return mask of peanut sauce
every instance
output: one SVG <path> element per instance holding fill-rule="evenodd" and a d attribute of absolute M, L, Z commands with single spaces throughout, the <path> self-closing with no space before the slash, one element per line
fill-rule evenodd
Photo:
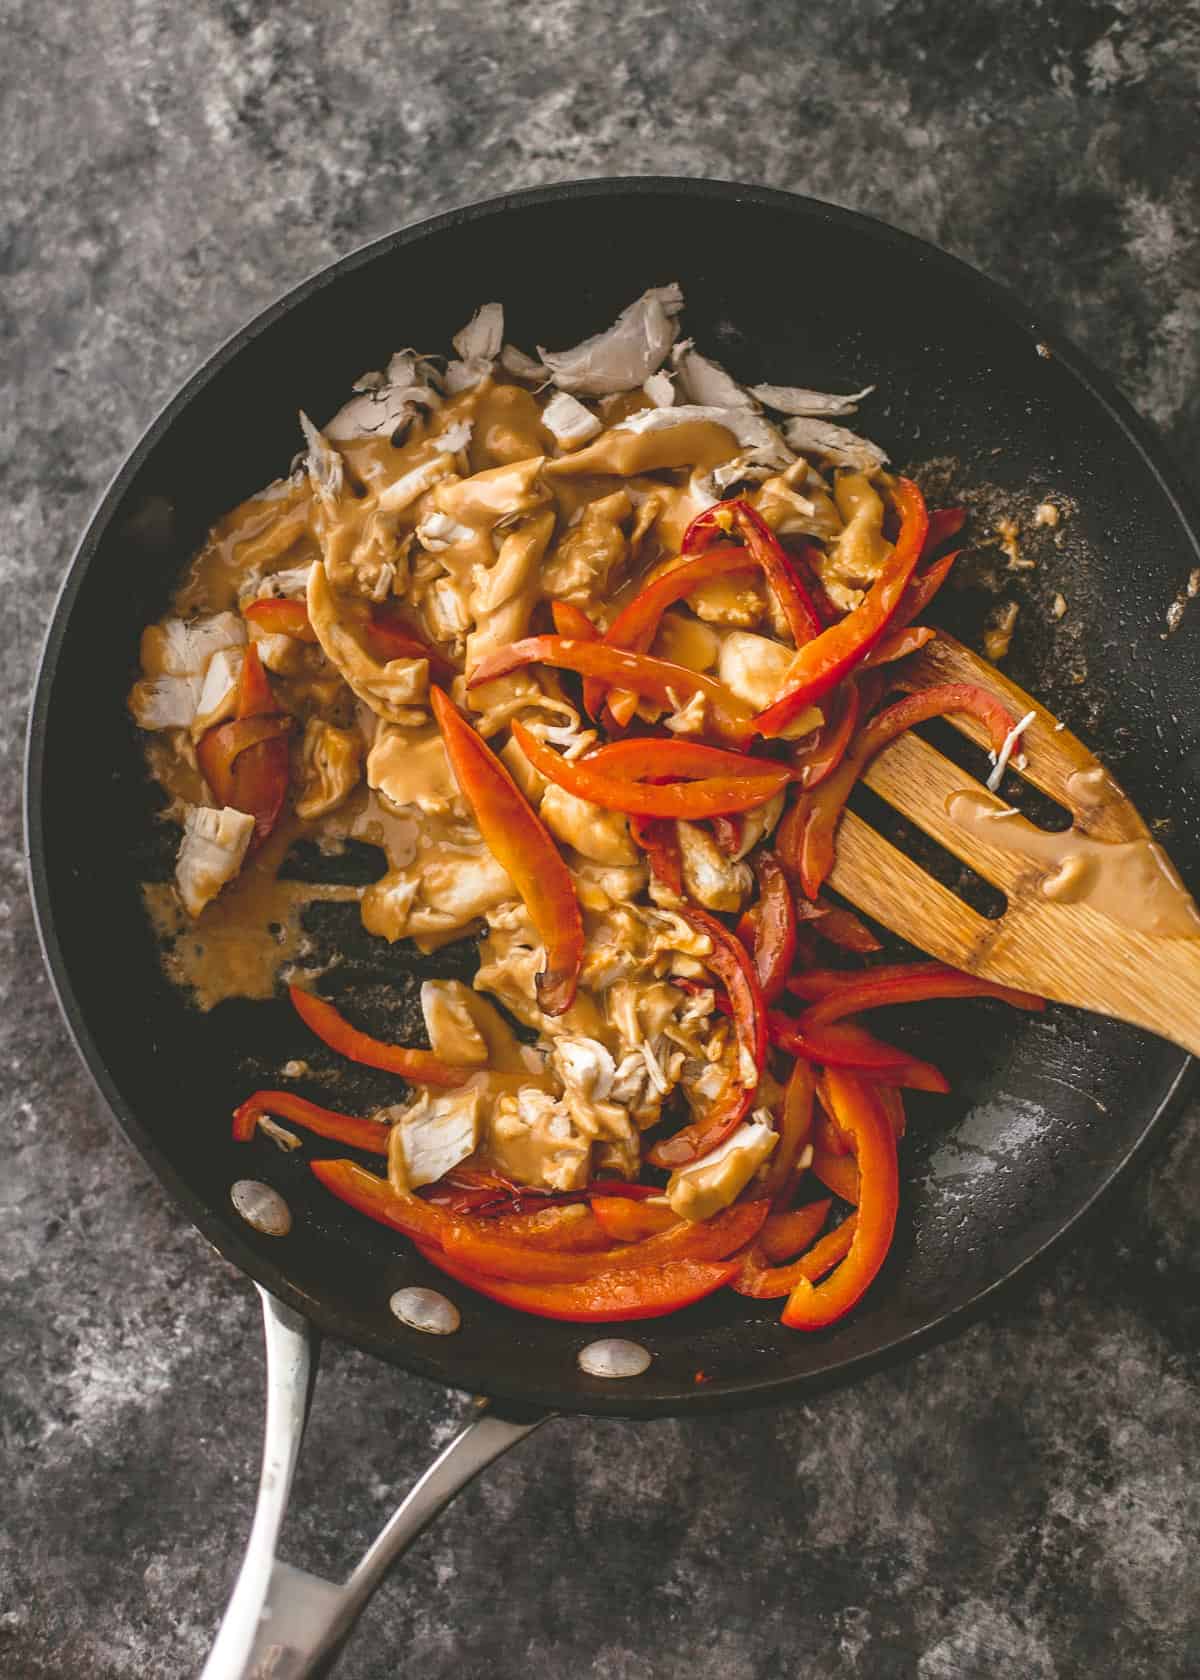
<path fill-rule="evenodd" d="M 491 880 L 481 883 L 480 910 L 511 896 L 511 887 L 480 842 L 464 844 L 467 816 L 431 725 L 401 727 L 380 721 L 368 759 L 369 793 L 354 795 L 348 806 L 314 822 L 287 821 L 195 920 L 184 913 L 172 885 L 150 882 L 143 887 L 145 906 L 161 941 L 167 972 L 205 1010 L 230 997 L 267 998 L 275 993 L 281 973 L 313 955 L 301 921 L 306 906 L 318 901 L 359 901 L 367 930 L 390 941 L 408 935 L 430 951 L 461 931 L 428 925 L 437 918 L 397 914 L 397 892 L 415 871 L 436 883 L 446 860 L 472 853 Z M 439 432 L 462 419 L 474 421 L 467 456 L 471 479 L 452 480 L 453 458 L 447 458 L 446 477 L 423 491 L 395 522 L 400 534 L 432 508 L 446 513 L 473 534 L 444 555 L 450 575 L 486 571 L 492 589 L 502 588 L 502 570 L 526 580 L 510 599 L 496 604 L 472 638 L 474 658 L 523 631 L 538 597 L 537 576 L 555 527 L 571 530 L 589 505 L 613 494 L 614 478 L 625 478 L 640 498 L 657 497 L 656 549 L 669 553 L 700 505 L 687 487 L 642 476 L 663 461 L 691 465 L 729 458 L 730 434 L 708 423 L 687 424 L 664 450 L 665 433 L 627 435 L 613 458 L 593 455 L 591 468 L 561 456 L 567 470 L 533 488 L 544 458 L 556 447 L 535 398 L 521 386 L 488 381 L 446 402 L 437 415 Z M 247 576 L 303 567 L 324 557 L 334 573 L 377 515 L 381 493 L 438 456 L 428 421 L 418 416 L 399 447 L 377 436 L 338 441 L 348 481 L 360 494 L 341 497 L 335 519 L 320 505 L 304 475 L 280 480 L 223 515 L 192 562 L 174 604 L 182 615 L 235 610 Z M 279 879 L 279 873 L 293 844 L 301 837 L 329 847 L 353 837 L 381 847 L 388 865 L 376 884 L 363 888 Z M 203 805 L 209 796 L 182 732 L 146 738 L 150 772 L 176 801 Z M 339 593 L 338 610 L 344 635 L 363 643 L 368 603 Z M 497 545 L 495 523 L 526 501 L 531 515 L 547 496 L 554 518 L 531 518 Z M 321 705 L 321 683 L 276 676 L 291 699 Z"/>
<path fill-rule="evenodd" d="M 1082 905 L 1120 924 L 1150 935 L 1185 938 L 1200 935 L 1200 914 L 1163 850 L 1148 838 L 1119 842 L 1101 841 L 1072 829 L 1058 833 L 1041 830 L 1019 814 L 1003 814 L 983 792 L 959 791 L 947 801 L 947 813 L 955 823 L 993 849 L 1023 858 L 1040 871 L 1036 890 L 1047 902 Z"/>
<path fill-rule="evenodd" d="M 486 1096 L 477 1161 L 534 1184 L 566 1170 L 559 1104 L 567 1100 L 553 1044 L 571 1037 L 620 1064 L 654 1061 L 650 1045 L 686 999 L 668 980 L 682 951 L 668 941 L 655 958 L 633 910 L 648 877 L 630 840 L 624 868 L 606 868 L 582 831 L 562 843 L 578 879 L 595 966 L 567 1013 L 551 1021 L 537 1007 L 533 978 L 543 958 L 507 873 L 486 847 L 455 780 L 428 709 L 429 660 L 387 656 L 373 615 L 384 603 L 401 604 L 406 622 L 461 669 L 548 622 L 546 600 L 574 601 L 602 632 L 625 601 L 678 553 L 685 528 L 713 498 L 702 477 L 739 453 L 734 434 L 707 420 L 638 433 L 613 429 L 648 403 L 639 390 L 595 404 L 606 430 L 583 448 L 565 448 L 541 420 L 545 396 L 487 376 L 474 387 L 417 412 L 391 434 L 310 436 L 312 471 L 298 468 L 221 516 L 188 567 L 171 608 L 183 618 L 238 611 L 263 594 L 304 601 L 315 644 L 263 631 L 260 621 L 244 620 L 281 704 L 297 721 L 291 733 L 291 801 L 275 831 L 195 918 L 187 915 L 173 883 L 145 883 L 142 893 L 168 976 L 204 1011 L 232 998 L 269 999 L 283 980 L 313 980 L 328 959 L 305 927 L 305 911 L 316 903 L 356 903 L 367 934 L 430 952 L 489 921 L 477 991 L 468 1007 L 488 1047 L 487 1067 L 471 1080 Z M 637 1171 L 637 1130 L 654 1124 L 686 1056 L 710 1074 L 729 1037 L 695 1024 L 661 1041 L 658 1055 L 677 1058 L 671 1085 L 640 1085 L 625 1067 L 626 1103 L 584 1100 L 581 1139 L 595 1137 L 599 1160 L 619 1172 Z M 587 730 L 555 670 L 519 671 L 455 698 L 471 710 L 485 739 L 498 736 L 517 709 L 549 729 Z M 729 588 L 719 581 L 665 619 L 660 642 L 698 669 L 712 668 L 728 625 L 759 622 L 766 592 L 746 579 L 737 616 Z M 194 724 L 146 736 L 147 768 L 172 801 L 165 816 L 213 801 L 196 763 Z M 299 842 L 336 854 L 351 840 L 381 852 L 382 872 L 366 886 L 288 879 L 288 858 Z M 485 991 L 541 1037 L 540 1051 L 521 1044 Z M 361 733 L 363 752 L 336 751 L 323 730 Z M 467 443 L 451 452 L 445 434 L 469 421 Z M 514 1103 L 523 1091 L 543 1098 L 515 1120 Z M 229 691 L 208 717 L 229 716 Z"/>

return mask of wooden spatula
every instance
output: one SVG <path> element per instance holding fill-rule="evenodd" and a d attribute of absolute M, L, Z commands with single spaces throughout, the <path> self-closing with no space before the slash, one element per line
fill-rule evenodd
<path fill-rule="evenodd" d="M 1018 718 L 1033 712 L 1012 767 L 1074 815 L 1073 828 L 1055 836 L 1036 828 L 911 731 L 880 753 L 864 777 L 875 793 L 1005 894 L 1008 908 L 995 920 L 976 912 L 851 811 L 842 818 L 830 885 L 865 913 L 928 953 L 973 974 L 1138 1024 L 1200 1055 L 1200 914 L 1132 803 L 1092 753 L 1030 696 L 957 641 L 941 633 L 911 665 L 914 688 L 959 681 L 978 684 L 997 694 Z M 988 743 L 979 722 L 959 713 L 948 720 L 982 746 Z"/>

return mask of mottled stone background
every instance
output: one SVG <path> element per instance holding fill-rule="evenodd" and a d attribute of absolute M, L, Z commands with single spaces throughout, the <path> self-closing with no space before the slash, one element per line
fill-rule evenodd
<path fill-rule="evenodd" d="M 7 1680 L 164 1680 L 198 1670 L 246 1531 L 257 1468 L 261 1383 L 257 1312 L 248 1285 L 211 1255 L 122 1143 L 77 1066 L 43 978 L 24 887 L 17 784 L 26 700 L 41 630 L 72 544 L 105 480 L 183 374 L 276 292 L 355 243 L 450 204 L 556 178 L 628 172 L 698 173 L 786 186 L 871 211 L 973 260 L 1058 318 L 1166 434 L 1189 471 L 1200 439 L 1198 116 L 1200 5 L 1194 0 L 846 0 L 837 5 L 461 0 L 258 3 L 253 0 L 2 0 L 3 169 L 2 733 L 3 1147 L 0 1672 Z M 1200 1182 L 1200 1121 L 1193 1110 L 1153 1167 L 1039 1286 L 953 1344 L 811 1408 L 647 1427 L 555 1423 L 463 1497 L 380 1596 L 342 1668 L 347 1679 L 604 1675 L 605 1680 L 843 1680 L 1185 1676 L 1200 1672 L 1196 1203 Z M 286 1554 L 317 1571 L 342 1570 L 462 1411 L 465 1402 L 336 1348 L 327 1357 Z"/>

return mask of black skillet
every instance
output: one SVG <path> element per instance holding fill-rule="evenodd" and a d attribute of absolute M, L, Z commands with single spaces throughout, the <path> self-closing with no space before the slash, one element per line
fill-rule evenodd
<path fill-rule="evenodd" d="M 590 1336 L 580 1327 L 516 1316 L 432 1274 L 403 1244 L 328 1198 L 298 1158 L 230 1142 L 226 1117 L 239 1096 L 289 1056 L 319 1057 L 285 1004 L 227 1004 L 204 1016 L 164 982 L 137 885 L 166 866 L 150 819 L 155 805 L 124 708 L 141 625 L 164 610 L 178 570 L 214 516 L 283 470 L 297 446 L 296 409 L 329 415 L 358 375 L 404 344 L 438 349 L 481 300 L 502 299 L 512 342 L 561 346 L 599 328 L 647 285 L 679 279 L 686 294 L 685 331 L 741 378 L 845 389 L 877 383 L 857 423 L 942 500 L 962 495 L 973 509 L 974 569 L 942 610 L 947 622 L 977 627 L 997 579 L 1022 608 L 1009 671 L 1098 750 L 1167 845 L 1189 885 L 1200 884 L 1194 696 L 1200 649 L 1192 622 L 1167 639 L 1164 613 L 1200 557 L 1186 494 L 1155 438 L 1087 362 L 1005 291 L 932 247 L 862 216 L 789 194 L 704 181 L 642 179 L 557 185 L 453 212 L 379 240 L 307 280 L 213 355 L 151 426 L 107 491 L 72 563 L 47 637 L 30 727 L 27 798 L 31 875 L 44 950 L 69 1027 L 108 1104 L 179 1203 L 220 1252 L 313 1325 L 425 1377 L 537 1408 L 643 1417 L 794 1398 L 907 1354 L 962 1323 L 1063 1236 L 1141 1152 L 1184 1082 L 1189 1060 L 1176 1048 L 1123 1024 L 1055 1008 L 1035 1019 L 976 1004 L 917 1010 L 898 1028 L 949 1072 L 955 1095 L 916 1103 L 904 1152 L 903 1224 L 885 1273 L 849 1320 L 815 1337 L 783 1330 L 776 1309 L 723 1294 L 681 1315 L 635 1327 L 652 1360 L 645 1374 L 617 1383 L 583 1375 L 575 1357 Z M 395 1037 L 415 1032 L 418 979 L 471 964 L 468 946 L 432 960 L 360 935 L 352 905 L 313 912 L 314 936 L 350 954 L 332 978 L 367 1025 Z M 462 1307 L 462 1330 L 437 1339 L 402 1327 L 388 1309 L 391 1292 L 408 1283 L 438 1284 Z M 248 1176 L 274 1184 L 293 1210 L 288 1237 L 259 1236 L 231 1207 L 229 1185 Z M 1037 569 L 1009 576 L 989 538 L 999 517 L 1016 516 Z M 362 1075 L 347 1079 L 341 1106 L 396 1093 Z M 1057 531 L 1032 527 L 1032 509 L 1047 497 L 1066 513 Z M 1048 611 L 1056 592 L 1069 604 L 1061 622 Z"/>

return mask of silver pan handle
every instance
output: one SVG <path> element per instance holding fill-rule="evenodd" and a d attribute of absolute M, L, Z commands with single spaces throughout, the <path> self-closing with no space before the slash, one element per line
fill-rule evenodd
<path fill-rule="evenodd" d="M 314 1387 L 320 1340 L 307 1321 L 260 1287 L 264 1313 L 267 1357 L 267 1414 L 262 1469 L 254 1519 L 241 1571 L 201 1680 L 309 1680 L 329 1673 L 355 1621 L 393 1564 L 464 1486 L 496 1459 L 544 1422 L 549 1414 L 505 1412 L 486 1401 L 476 1401 L 477 1412 L 417 1482 L 343 1585 L 337 1585 L 279 1561 L 275 1554 Z"/>

